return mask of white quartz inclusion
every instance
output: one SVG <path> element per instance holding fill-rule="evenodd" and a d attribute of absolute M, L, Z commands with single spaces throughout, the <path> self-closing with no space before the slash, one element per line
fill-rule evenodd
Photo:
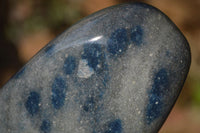
<path fill-rule="evenodd" d="M 83 59 L 79 61 L 78 71 L 77 76 L 80 78 L 88 78 L 92 76 L 93 73 L 94 75 L 94 71 L 93 68 L 89 67 L 88 65 L 88 61 L 84 59 Z"/>

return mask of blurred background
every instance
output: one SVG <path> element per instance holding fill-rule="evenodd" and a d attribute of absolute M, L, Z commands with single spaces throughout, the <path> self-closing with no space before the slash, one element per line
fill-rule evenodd
<path fill-rule="evenodd" d="M 113 5 L 134 0 L 16 0 L 0 0 L 0 88 L 7 82 L 10 77 L 14 74 L 34 55 L 51 40 L 66 29 L 79 20 L 88 15 L 103 8 Z M 190 71 L 184 87 L 178 100 L 168 118 L 159 133 L 200 133 L 200 0 L 138 0 L 155 6 L 168 15 L 171 19 L 180 29 L 186 37 L 190 44 L 192 55 L 192 63 Z"/>

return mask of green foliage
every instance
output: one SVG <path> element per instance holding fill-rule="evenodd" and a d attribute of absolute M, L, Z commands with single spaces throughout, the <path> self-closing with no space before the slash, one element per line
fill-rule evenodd
<path fill-rule="evenodd" d="M 31 11 L 30 15 L 23 20 L 19 21 L 14 20 L 9 22 L 6 29 L 6 34 L 9 40 L 13 41 L 11 42 L 16 42 L 19 38 L 25 34 L 30 34 L 33 32 L 45 29 L 48 29 L 53 32 L 56 32 L 56 30 L 60 30 L 62 28 L 66 28 L 70 26 L 74 23 L 78 21 L 82 17 L 80 9 L 80 2 L 75 2 L 68 0 L 43 0 L 39 2 L 37 1 L 32 0 L 32 6 L 30 6 L 31 10 Z M 15 4 L 21 4 L 19 3 L 13 3 L 15 7 Z M 24 1 L 18 1 L 22 3 Z"/>
<path fill-rule="evenodd" d="M 199 80 L 192 81 L 194 82 L 192 85 L 193 91 L 192 95 L 192 99 L 195 105 L 200 105 L 200 84 Z"/>

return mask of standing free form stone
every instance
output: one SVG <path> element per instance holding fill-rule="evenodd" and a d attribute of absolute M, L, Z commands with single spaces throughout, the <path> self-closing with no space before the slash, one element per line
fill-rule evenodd
<path fill-rule="evenodd" d="M 32 59 L 1 89 L 0 96 L 0 133 L 88 133 L 153 133 L 157 132 L 165 120 L 178 96 L 186 78 L 190 64 L 190 50 L 187 41 L 175 25 L 162 13 L 157 9 L 146 4 L 138 3 L 133 3 L 129 4 L 124 4 L 108 8 L 98 12 L 84 19 L 63 33 L 51 42 Z"/>

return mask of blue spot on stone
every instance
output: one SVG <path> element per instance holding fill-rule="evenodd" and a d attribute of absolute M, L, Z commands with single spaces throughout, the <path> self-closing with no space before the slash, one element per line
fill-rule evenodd
<path fill-rule="evenodd" d="M 72 56 L 68 56 L 65 60 L 63 68 L 66 75 L 67 74 L 72 74 L 74 71 L 76 67 L 76 58 Z"/>
<path fill-rule="evenodd" d="M 55 109 L 60 109 L 64 104 L 66 95 L 66 91 L 67 87 L 65 81 L 62 77 L 58 76 L 59 77 L 56 77 L 52 86 L 52 96 L 51 98 L 53 106 Z"/>
<path fill-rule="evenodd" d="M 39 109 L 40 97 L 39 93 L 32 91 L 34 92 L 30 92 L 30 93 L 27 100 L 25 104 L 25 106 L 27 110 L 32 116 L 36 114 L 37 112 L 38 114 Z"/>
<path fill-rule="evenodd" d="M 40 125 L 40 130 L 44 133 L 50 133 L 51 129 L 51 122 L 47 119 L 48 120 L 43 120 L 41 126 Z"/>
<path fill-rule="evenodd" d="M 139 46 L 140 45 L 141 45 L 143 38 L 143 28 L 142 30 L 141 26 L 136 26 L 132 29 L 131 30 L 131 40 L 134 44 Z"/>
<path fill-rule="evenodd" d="M 171 53 L 168 51 L 166 51 L 166 56 L 170 57 Z"/>
<path fill-rule="evenodd" d="M 161 113 L 163 106 L 163 97 L 168 91 L 169 84 L 168 75 L 166 69 L 163 68 L 158 71 L 159 72 L 155 74 L 154 78 L 154 82 L 152 86 L 152 88 L 149 94 L 149 102 L 147 107 L 146 116 L 147 124 L 152 124 L 150 123 L 161 115 Z"/>
<path fill-rule="evenodd" d="M 19 78 L 23 75 L 25 71 L 25 67 L 24 67 L 18 72 L 17 73 L 14 77 L 15 78 Z"/>
<path fill-rule="evenodd" d="M 44 52 L 48 54 L 46 55 L 51 55 L 53 53 L 55 45 L 53 44 L 51 45 L 46 47 L 44 51 L 46 51 Z"/>
<path fill-rule="evenodd" d="M 94 111 L 95 107 L 95 101 L 94 97 L 91 97 L 87 99 L 83 107 L 83 110 L 87 112 L 90 112 Z"/>
<path fill-rule="evenodd" d="M 107 133 L 122 133 L 122 124 L 120 119 L 115 119 L 117 120 L 111 121 L 108 125 L 108 130 L 104 132 Z"/>
<path fill-rule="evenodd" d="M 116 31 L 112 33 L 110 38 L 109 39 L 107 43 L 108 43 L 108 49 L 107 47 L 108 52 L 109 52 L 113 55 L 120 55 L 126 51 L 128 47 L 129 43 L 127 35 L 127 30 L 123 28 L 119 29 L 116 30 Z"/>
<path fill-rule="evenodd" d="M 147 124 L 151 124 L 151 122 L 160 116 L 161 110 L 163 106 L 163 104 L 160 98 L 161 97 L 159 97 L 156 95 L 151 95 L 149 98 L 149 103 L 147 107 L 147 113 L 146 111 L 147 115 Z"/>
<path fill-rule="evenodd" d="M 164 95 L 164 94 L 168 89 L 169 83 L 168 79 L 168 75 L 166 69 L 162 68 L 164 69 L 160 69 L 158 73 L 157 72 L 154 78 L 154 83 L 152 87 L 151 94 L 154 94 L 159 96 Z"/>
<path fill-rule="evenodd" d="M 84 45 L 84 54 L 82 55 L 82 59 L 86 59 L 88 62 L 88 66 L 92 68 L 96 71 L 101 70 L 98 67 L 98 65 L 102 67 L 100 68 L 102 68 L 104 64 L 105 58 L 104 52 L 102 50 L 101 46 L 98 44 L 88 44 Z"/>

